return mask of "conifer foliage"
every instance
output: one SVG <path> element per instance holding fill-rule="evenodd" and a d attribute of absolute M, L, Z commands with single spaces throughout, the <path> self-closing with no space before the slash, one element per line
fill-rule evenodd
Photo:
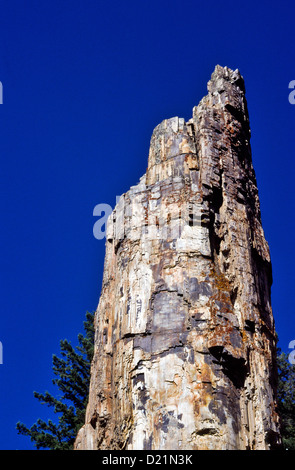
<path fill-rule="evenodd" d="M 283 448 L 287 450 L 295 450 L 295 365 L 290 363 L 286 354 L 279 349 L 278 352 L 277 362 L 278 366 L 278 389 L 277 393 L 278 397 L 278 406 L 281 423 L 281 432 L 283 443 Z"/>
<path fill-rule="evenodd" d="M 57 425 L 50 420 L 46 421 L 39 419 L 29 428 L 19 421 L 16 425 L 17 433 L 24 435 L 29 436 L 37 449 L 64 450 L 71 450 L 73 446 L 78 430 L 84 424 L 85 414 L 87 403 L 90 378 L 90 368 L 93 355 L 94 345 L 94 326 L 93 324 L 94 314 L 87 311 L 84 323 L 84 336 L 81 332 L 78 336 L 78 345 L 75 349 L 68 340 L 60 340 L 61 357 L 53 356 L 53 372 L 55 376 L 52 383 L 57 386 L 61 393 L 57 399 L 48 392 L 41 394 L 34 391 L 34 395 L 41 403 L 53 408 L 58 417 Z"/>

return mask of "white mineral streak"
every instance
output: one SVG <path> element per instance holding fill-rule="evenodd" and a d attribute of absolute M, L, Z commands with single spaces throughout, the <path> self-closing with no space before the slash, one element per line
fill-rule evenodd
<path fill-rule="evenodd" d="M 75 449 L 171 449 L 274 449 L 280 442 L 275 393 L 275 331 L 270 301 L 271 271 L 269 251 L 261 224 L 258 194 L 251 156 L 249 123 L 244 90 L 244 82 L 239 72 L 217 66 L 208 85 L 208 94 L 193 111 L 193 117 L 188 123 L 176 117 L 164 121 L 156 127 L 152 135 L 147 172 L 136 185 L 120 198 L 108 222 L 103 286 L 95 320 L 96 337 L 86 421 L 77 435 Z"/>

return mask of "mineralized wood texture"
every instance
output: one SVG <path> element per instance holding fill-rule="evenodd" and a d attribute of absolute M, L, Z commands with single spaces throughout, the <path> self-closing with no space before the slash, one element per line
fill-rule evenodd
<path fill-rule="evenodd" d="M 188 122 L 176 117 L 164 121 L 156 127 L 152 135 L 147 172 L 136 185 L 121 197 L 108 222 L 103 286 L 95 320 L 96 338 L 86 422 L 77 435 L 75 449 L 174 449 L 267 449 L 276 447 L 280 442 L 275 396 L 276 377 L 275 370 L 276 343 L 270 296 L 272 277 L 269 250 L 261 224 L 258 194 L 251 156 L 249 123 L 243 78 L 239 72 L 217 66 L 208 84 L 208 94 L 193 110 L 193 117 Z"/>

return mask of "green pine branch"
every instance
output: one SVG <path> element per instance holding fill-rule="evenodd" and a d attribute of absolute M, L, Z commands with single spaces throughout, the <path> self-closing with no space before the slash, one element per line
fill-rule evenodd
<path fill-rule="evenodd" d="M 278 403 L 278 409 L 281 421 L 281 432 L 284 448 L 290 450 L 295 450 L 295 365 L 289 363 L 288 356 L 279 349 L 277 358 L 278 370 L 278 385 L 277 389 Z"/>
<path fill-rule="evenodd" d="M 28 427 L 19 421 L 16 425 L 17 433 L 29 437 L 37 449 L 66 450 L 72 449 L 78 431 L 84 423 L 87 403 L 90 378 L 90 369 L 94 348 L 94 327 L 93 323 L 94 317 L 94 313 L 86 312 L 86 319 L 83 324 L 85 333 L 78 334 L 78 345 L 75 349 L 68 340 L 60 340 L 60 357 L 53 355 L 53 372 L 55 377 L 52 381 L 58 388 L 61 393 L 60 397 L 56 398 L 47 391 L 43 394 L 34 391 L 34 397 L 40 401 L 40 403 L 52 408 L 57 415 L 58 423 L 54 423 L 49 419 L 47 422 L 39 418 L 31 427 Z"/>

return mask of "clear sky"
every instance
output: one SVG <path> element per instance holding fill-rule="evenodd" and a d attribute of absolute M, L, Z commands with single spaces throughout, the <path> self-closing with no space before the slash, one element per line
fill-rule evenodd
<path fill-rule="evenodd" d="M 1 303 L 0 338 L 3 348 L 3 362 L 0 366 L 0 449 L 33 449 L 28 438 L 16 435 L 15 424 L 20 420 L 30 427 L 39 417 L 46 419 L 51 413 L 33 397 L 33 392 L 57 391 L 52 385 L 52 354 L 59 354 L 59 341 L 66 338 L 75 344 L 78 333 L 82 331 L 86 311 L 95 311 L 99 298 L 103 270 L 104 242 L 93 237 L 93 208 L 100 203 L 107 203 L 114 207 L 117 195 L 121 195 L 145 173 L 150 139 L 154 127 L 164 119 L 177 116 L 189 119 L 193 108 L 207 92 L 206 85 L 216 64 L 240 70 L 245 80 L 252 135 L 253 161 L 258 183 L 264 231 L 270 246 L 273 268 L 272 303 L 280 347 L 287 353 L 290 341 L 295 339 L 294 312 L 294 141 L 295 107 L 288 100 L 290 81 L 295 80 L 294 25 L 295 5 L 293 1 L 270 2 L 260 1 L 136 0 L 104 2 L 98 0 L 5 0 L 0 2 L 0 80 L 3 86 L 3 102 L 0 106 L 1 204 Z"/>

